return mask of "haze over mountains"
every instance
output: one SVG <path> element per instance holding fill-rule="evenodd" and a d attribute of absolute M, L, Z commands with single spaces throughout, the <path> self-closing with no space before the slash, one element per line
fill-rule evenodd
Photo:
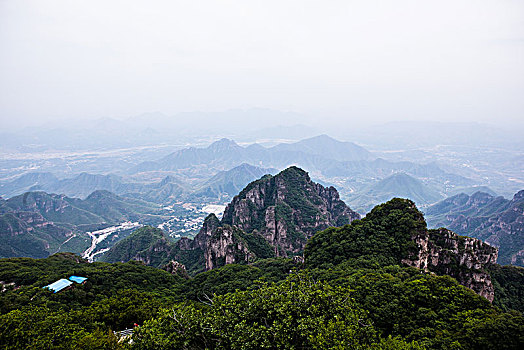
<path fill-rule="evenodd" d="M 28 227 L 24 232 L 31 230 L 30 216 L 14 213 L 31 212 L 42 215 L 43 219 L 34 218 L 35 222 L 46 221 L 49 228 L 57 227 L 80 232 L 83 242 L 75 245 L 75 252 L 81 252 L 89 242 L 86 228 L 78 229 L 78 218 L 89 217 L 87 222 L 104 226 L 122 223 L 127 220 L 137 221 L 141 224 L 153 224 L 164 230 L 169 240 L 182 237 L 194 238 L 208 213 L 221 215 L 226 204 L 249 183 L 267 174 L 275 174 L 291 165 L 306 169 L 313 180 L 325 186 L 334 186 L 349 207 L 364 216 L 376 205 L 395 197 L 411 198 L 422 210 L 440 201 L 460 193 L 471 194 L 481 190 L 492 194 L 512 195 L 519 189 L 522 178 L 518 171 L 520 165 L 510 166 L 511 159 L 518 158 L 520 153 L 514 150 L 490 151 L 478 161 L 468 153 L 467 141 L 461 146 L 437 145 L 433 147 L 386 151 L 378 142 L 372 151 L 356 143 L 338 140 L 323 134 L 292 142 L 282 142 L 274 138 L 259 142 L 237 142 L 230 138 L 223 138 L 206 144 L 203 138 L 188 147 L 167 145 L 70 153 L 40 153 L 39 155 L 15 153 L 14 158 L 1 161 L 0 195 L 11 203 L 25 193 L 51 198 L 68 197 L 67 201 L 81 207 L 83 212 L 67 222 L 50 218 L 34 209 L 18 208 L 8 215 L 11 227 Z M 120 198 L 106 202 L 116 206 L 115 216 L 104 217 L 94 203 L 90 208 L 85 208 L 77 201 L 97 197 L 104 194 L 101 198 Z M 59 239 L 43 239 L 56 242 L 41 249 L 38 256 L 44 256 L 65 240 L 59 235 Z M 99 249 L 104 249 L 117 242 L 123 236 L 110 235 L 110 239 Z M 288 132 L 309 130 L 297 126 L 284 129 Z M 505 245 L 500 243 L 502 255 L 507 251 Z M 506 165 L 496 169 L 492 166 L 502 162 Z M 485 237 L 468 231 L 464 234 Z M 158 217 L 146 215 L 163 212 Z M 113 211 L 109 205 L 102 210 Z M 415 142 L 416 137 L 408 139 L 410 143 Z M 518 262 L 518 258 L 513 257 L 508 260 Z M 276 132 L 278 127 L 265 132 Z"/>
<path fill-rule="evenodd" d="M 121 350 L 178 349 L 223 349 L 524 350 L 524 67 L 523 63 L 524 1 L 272 1 L 51 1 L 0 1 L 0 349 Z"/>
<path fill-rule="evenodd" d="M 245 163 L 265 169 L 282 169 L 287 166 L 295 164 L 311 172 L 313 177 L 322 182 L 336 184 L 345 199 L 349 200 L 358 195 L 361 199 L 372 184 L 397 173 L 406 173 L 430 187 L 425 191 L 434 193 L 427 198 L 421 198 L 420 204 L 427 204 L 435 201 L 437 191 L 442 196 L 475 186 L 487 186 L 504 189 L 510 179 L 502 183 L 493 183 L 486 179 L 472 178 L 444 170 L 436 162 L 422 163 L 407 161 L 392 161 L 377 157 L 377 155 L 354 143 L 337 141 L 325 134 L 293 143 L 282 143 L 267 148 L 255 143 L 244 147 L 229 139 L 221 139 L 204 148 L 198 147 L 185 148 L 166 155 L 160 158 L 118 169 L 112 174 L 98 174 L 80 173 L 74 177 L 56 179 L 54 174 L 37 174 L 26 171 L 26 175 L 0 183 L 0 192 L 5 198 L 29 190 L 43 190 L 48 192 L 63 193 L 69 196 L 85 197 L 95 190 L 102 189 L 114 192 L 118 194 L 137 193 L 144 195 L 144 199 L 158 201 L 153 194 L 147 195 L 147 192 L 155 191 L 167 201 L 176 197 L 194 193 L 202 193 L 202 186 L 213 186 L 207 182 L 220 171 L 228 171 Z M 234 189 L 238 190 L 244 183 L 242 183 Z M 228 195 L 232 196 L 234 192 L 229 190 Z M 366 207 L 377 203 L 369 202 Z M 251 180 L 257 177 L 252 177 L 243 182 Z M 408 192 L 401 190 L 399 194 Z"/>

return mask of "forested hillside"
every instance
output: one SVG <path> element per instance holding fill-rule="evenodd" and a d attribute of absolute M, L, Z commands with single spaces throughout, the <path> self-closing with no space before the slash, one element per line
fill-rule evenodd
<path fill-rule="evenodd" d="M 232 263 L 189 277 L 181 264 L 167 264 L 164 271 L 138 262 L 116 263 L 88 262 L 72 254 L 61 254 L 38 260 L 27 258 L 0 259 L 0 279 L 2 286 L 0 297 L 0 344 L 3 348 L 68 349 L 88 348 L 113 349 L 222 348 L 226 349 L 325 348 L 400 349 L 520 349 L 524 344 L 524 268 L 495 265 L 496 249 L 474 239 L 458 236 L 447 230 L 427 230 L 423 216 L 410 200 L 395 199 L 373 209 L 366 217 L 339 228 L 329 228 L 313 235 L 306 245 L 305 259 L 259 257 L 241 265 Z M 52 282 L 71 275 L 87 277 L 87 281 L 55 294 L 42 288 Z M 143 234 L 144 245 L 152 244 L 148 237 L 162 238 L 157 229 L 145 228 L 137 231 L 136 238 Z M 120 339 L 114 332 L 129 328 L 135 330 L 130 338 Z M 216 218 L 207 223 L 209 229 L 220 223 Z"/>

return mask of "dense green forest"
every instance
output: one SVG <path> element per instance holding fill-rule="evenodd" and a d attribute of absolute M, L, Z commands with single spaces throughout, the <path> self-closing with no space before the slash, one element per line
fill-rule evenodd
<path fill-rule="evenodd" d="M 496 292 L 493 303 L 460 284 L 453 277 L 401 264 L 404 259 L 412 257 L 415 247 L 410 237 L 417 234 L 429 234 L 423 217 L 410 201 L 394 200 L 377 207 L 363 219 L 337 229 L 331 228 L 315 234 L 305 247 L 305 260 L 278 258 L 260 259 L 249 264 L 231 264 L 189 277 L 185 273 L 174 274 L 133 261 L 125 263 L 87 262 L 76 255 L 63 253 L 43 259 L 15 258 L 0 260 L 0 347 L 7 349 L 227 349 L 349 349 L 524 349 L 524 268 L 492 265 L 488 269 Z M 87 281 L 57 293 L 41 288 L 53 282 L 71 275 L 88 277 Z M 121 339 L 113 332 L 135 327 L 132 337 Z"/>

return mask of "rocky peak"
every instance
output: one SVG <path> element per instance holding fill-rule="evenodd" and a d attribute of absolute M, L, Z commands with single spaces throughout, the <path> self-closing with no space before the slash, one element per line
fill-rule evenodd
<path fill-rule="evenodd" d="M 219 140 L 212 143 L 208 148 L 208 149 L 216 152 L 220 152 L 227 151 L 232 149 L 236 149 L 243 148 L 234 141 L 226 138 L 223 138 Z"/>
<path fill-rule="evenodd" d="M 214 213 L 210 213 L 205 219 L 202 227 L 199 233 L 203 233 L 207 236 L 210 236 L 213 230 L 217 229 L 221 224 L 220 225 L 220 220 L 218 219 Z"/>
<path fill-rule="evenodd" d="M 235 225 L 246 232 L 260 235 L 274 247 L 276 257 L 300 254 L 303 250 L 307 239 L 317 232 L 331 226 L 341 226 L 359 218 L 359 214 L 353 211 L 340 200 L 338 193 L 334 187 L 326 188 L 319 184 L 312 182 L 307 172 L 297 167 L 292 166 L 274 176 L 268 175 L 250 184 L 226 207 L 222 221 L 223 224 Z"/>
<path fill-rule="evenodd" d="M 186 279 L 190 278 L 189 277 L 185 265 L 175 260 L 170 260 L 167 264 L 162 267 L 162 269 L 172 274 L 177 275 Z"/>
<path fill-rule="evenodd" d="M 378 205 L 363 219 L 344 227 L 328 229 L 317 234 L 309 241 L 305 253 L 306 263 L 312 267 L 333 264 L 349 263 L 368 260 L 385 266 L 403 264 L 441 275 L 448 275 L 455 278 L 461 284 L 492 301 L 494 297 L 494 289 L 488 270 L 490 266 L 496 262 L 498 252 L 497 249 L 477 239 L 458 235 L 447 229 L 428 230 L 423 215 L 410 199 L 395 198 L 385 203 Z"/>
<path fill-rule="evenodd" d="M 199 232 L 195 237 L 193 241 L 200 249 L 205 249 L 209 239 L 213 234 L 221 225 L 219 220 L 214 213 L 207 215 L 202 226 Z M 181 243 L 182 244 L 187 245 L 189 241 Z"/>
<path fill-rule="evenodd" d="M 205 249 L 204 254 L 206 270 L 208 270 L 228 264 L 237 263 L 246 263 L 257 256 L 251 252 L 248 245 L 240 238 L 241 233 L 238 228 L 225 225 L 214 230 L 208 240 Z"/>

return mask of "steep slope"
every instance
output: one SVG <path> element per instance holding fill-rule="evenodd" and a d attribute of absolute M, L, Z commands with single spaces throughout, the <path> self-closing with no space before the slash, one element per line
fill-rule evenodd
<path fill-rule="evenodd" d="M 341 228 L 331 228 L 315 235 L 309 240 L 304 253 L 306 264 L 310 267 L 317 267 L 347 263 L 365 266 L 402 264 L 453 277 L 460 283 L 493 302 L 494 296 L 494 289 L 488 269 L 497 260 L 497 249 L 475 238 L 460 236 L 446 229 L 428 230 L 423 215 L 410 200 L 396 198 L 376 207 L 363 219 Z"/>
<path fill-rule="evenodd" d="M 98 215 L 78 207 L 76 204 L 82 202 L 80 200 L 69 198 L 64 195 L 49 194 L 44 192 L 26 192 L 28 193 L 11 198 L 7 201 L 7 205 L 14 211 L 21 211 L 34 212 L 38 213 L 48 220 L 60 224 L 81 225 L 104 222 L 106 220 Z"/>
<path fill-rule="evenodd" d="M 427 208 L 426 213 L 430 227 L 436 227 L 445 226 L 461 234 L 467 235 L 481 239 L 494 246 L 499 247 L 499 256 L 498 263 L 503 264 L 512 264 L 524 266 L 524 190 L 514 195 L 513 200 L 508 200 L 502 197 L 495 197 L 486 193 L 478 192 L 472 195 L 460 194 L 445 200 Z"/>
<path fill-rule="evenodd" d="M 261 237 L 246 233 L 238 228 L 227 225 L 222 225 L 214 214 L 210 214 L 206 219 L 198 235 L 192 240 L 184 237 L 175 243 L 165 235 L 161 230 L 148 226 L 138 229 L 129 236 L 118 242 L 103 256 L 102 260 L 108 262 L 125 262 L 131 260 L 141 261 L 148 265 L 162 267 L 176 262 L 183 264 L 190 272 L 195 273 L 233 263 L 248 263 L 260 258 L 274 257 L 272 247 Z"/>
<path fill-rule="evenodd" d="M 141 257 L 155 245 L 158 245 L 161 240 L 165 245 L 169 245 L 169 244 L 162 230 L 150 226 L 146 226 L 136 230 L 129 236 L 120 241 L 111 249 L 105 254 L 102 260 L 108 262 L 126 262 L 132 260 L 144 261 L 147 265 L 159 266 L 163 263 L 165 259 L 161 258 L 158 260 L 150 254 L 146 254 L 149 258 L 145 262 Z"/>
<path fill-rule="evenodd" d="M 10 212 L 0 215 L 0 258 L 5 258 L 21 256 L 26 256 L 38 258 L 43 258 L 48 256 L 51 251 L 56 251 L 57 247 L 74 235 L 71 231 L 57 226 L 47 220 L 38 213 L 28 212 Z"/>

